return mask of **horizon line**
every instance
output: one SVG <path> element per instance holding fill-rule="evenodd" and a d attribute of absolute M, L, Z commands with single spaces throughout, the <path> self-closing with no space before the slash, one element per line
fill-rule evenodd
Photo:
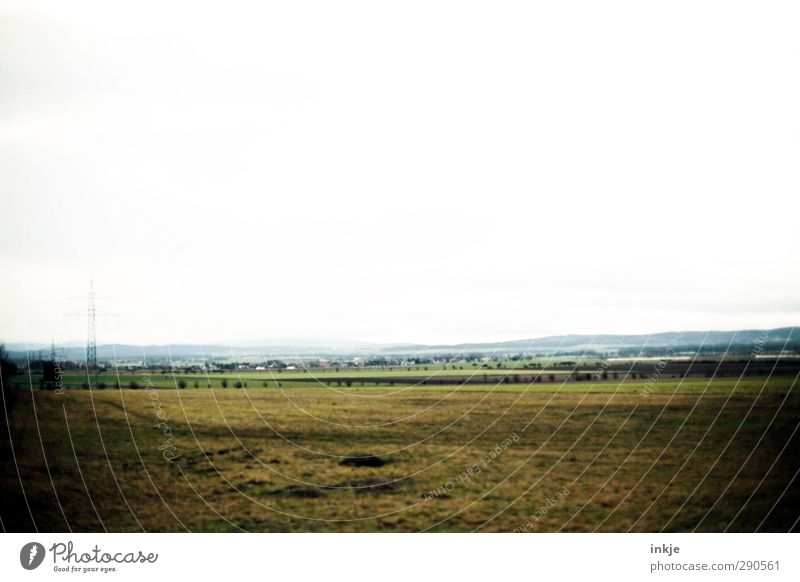
<path fill-rule="evenodd" d="M 473 344 L 499 344 L 541 340 L 562 337 L 583 337 L 592 338 L 613 336 L 644 337 L 659 335 L 693 333 L 732 333 L 774 331 L 785 329 L 795 330 L 799 325 L 784 325 L 782 326 L 765 328 L 761 327 L 724 329 L 690 329 L 658 331 L 644 333 L 559 333 L 537 336 L 519 337 L 515 339 L 491 340 L 474 340 L 454 342 L 436 342 L 432 343 L 409 341 L 369 341 L 365 340 L 305 337 L 287 337 L 265 338 L 249 340 L 245 339 L 228 341 L 212 341 L 204 342 L 178 341 L 145 343 L 116 341 L 96 344 L 100 346 L 116 346 L 120 345 L 140 347 L 192 346 L 201 347 L 205 346 L 228 347 L 257 347 L 261 343 L 287 342 L 290 346 L 292 342 L 302 342 L 313 347 L 323 347 L 327 343 L 333 342 L 380 347 L 405 346 L 423 346 L 427 347 L 468 345 Z M 83 338 L 58 342 L 50 341 L 0 341 L 0 345 L 37 346 L 49 347 L 53 344 L 57 346 L 78 347 L 86 344 Z M 312 345 L 308 342 L 320 342 Z"/>

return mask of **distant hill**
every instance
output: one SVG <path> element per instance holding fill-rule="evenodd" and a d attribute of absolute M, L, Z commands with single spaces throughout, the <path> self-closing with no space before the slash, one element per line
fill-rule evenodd
<path fill-rule="evenodd" d="M 261 360 L 342 356 L 355 357 L 456 355 L 461 354 L 522 354 L 534 355 L 555 354 L 570 355 L 606 353 L 616 353 L 620 355 L 660 355 L 667 351 L 742 354 L 788 350 L 800 353 L 800 328 L 785 327 L 769 330 L 664 332 L 647 335 L 565 335 L 497 342 L 428 345 L 424 344 L 375 344 L 330 340 L 266 340 L 262 342 L 245 342 L 235 345 L 203 345 L 183 344 L 142 346 L 125 344 L 98 345 L 97 354 L 100 360 L 148 361 L 167 360 L 244 358 Z M 49 354 L 49 345 L 9 343 L 6 347 L 12 359 L 37 358 L 40 349 L 46 358 Z M 85 359 L 85 347 L 72 344 L 59 348 L 63 359 L 79 361 Z"/>
<path fill-rule="evenodd" d="M 432 352 L 449 351 L 462 351 L 466 352 L 506 350 L 535 352 L 570 351 L 606 351 L 613 350 L 622 351 L 672 348 L 676 351 L 711 347 L 725 349 L 728 345 L 735 346 L 753 345 L 757 341 L 771 347 L 787 344 L 787 349 L 800 347 L 800 328 L 786 327 L 769 330 L 662 332 L 653 334 L 627 335 L 561 335 L 530 339 L 488 343 L 468 343 L 449 345 L 416 345 L 386 346 L 382 349 L 387 352 L 399 351 L 403 352 L 412 351 Z"/>

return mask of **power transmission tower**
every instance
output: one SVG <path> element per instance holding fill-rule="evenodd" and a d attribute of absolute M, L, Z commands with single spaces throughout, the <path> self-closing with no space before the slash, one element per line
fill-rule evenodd
<path fill-rule="evenodd" d="M 118 315 L 113 313 L 99 313 L 96 308 L 96 302 L 97 296 L 94 289 L 93 279 L 90 279 L 90 286 L 88 294 L 86 297 L 87 303 L 87 309 L 85 313 L 69 313 L 67 315 L 87 318 L 87 333 L 86 360 L 87 374 L 93 373 L 96 375 L 98 370 L 97 359 L 96 328 L 96 318 L 98 315 L 103 316 L 113 316 Z"/>
<path fill-rule="evenodd" d="M 90 279 L 90 287 L 88 297 L 88 303 L 87 316 L 88 326 L 86 354 L 87 370 L 97 370 L 96 337 L 96 314 L 95 293 L 93 284 L 93 280 Z"/>

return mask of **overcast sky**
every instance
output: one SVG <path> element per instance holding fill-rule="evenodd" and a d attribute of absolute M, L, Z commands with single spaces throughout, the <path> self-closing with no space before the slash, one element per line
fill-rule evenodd
<path fill-rule="evenodd" d="M 800 170 L 800 34 L 797 2 L 469 2 L 181 2 L 0 1 L 0 338 L 9 341 L 82 340 L 86 323 L 63 315 L 84 306 L 70 297 L 84 294 L 93 276 L 102 308 L 120 316 L 98 322 L 98 343 L 214 342 L 289 337 L 428 342 L 511 339 L 553 334 L 776 327 L 800 323 L 800 271 L 797 258 Z"/>

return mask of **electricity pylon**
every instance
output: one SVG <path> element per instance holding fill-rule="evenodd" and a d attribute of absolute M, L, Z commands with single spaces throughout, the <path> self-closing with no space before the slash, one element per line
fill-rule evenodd
<path fill-rule="evenodd" d="M 97 364 L 96 319 L 97 316 L 113 316 L 118 315 L 113 313 L 98 313 L 96 307 L 96 296 L 92 279 L 90 279 L 90 287 L 87 297 L 87 309 L 85 313 L 71 313 L 67 315 L 87 318 L 87 334 L 86 359 L 87 375 L 93 373 L 96 375 L 98 368 Z"/>
<path fill-rule="evenodd" d="M 90 279 L 90 287 L 88 297 L 87 320 L 88 325 L 87 336 L 87 344 L 86 353 L 87 369 L 97 370 L 96 335 L 96 314 L 95 293 L 93 284 L 93 280 Z"/>

